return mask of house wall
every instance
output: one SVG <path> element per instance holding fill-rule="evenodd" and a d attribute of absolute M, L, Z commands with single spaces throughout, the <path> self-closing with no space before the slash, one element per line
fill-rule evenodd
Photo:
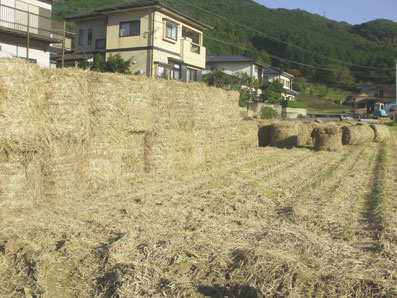
<path fill-rule="evenodd" d="M 95 41 L 98 39 L 107 39 L 106 32 L 107 20 L 105 16 L 101 18 L 93 19 L 77 22 L 76 26 L 76 30 L 75 53 L 89 53 L 93 51 L 102 51 L 95 49 Z M 92 45 L 88 45 L 87 41 L 88 39 L 88 29 L 92 29 L 93 36 L 92 41 Z M 79 32 L 82 28 L 83 31 L 83 45 L 79 47 Z"/>
<path fill-rule="evenodd" d="M 227 74 L 231 75 L 235 75 L 238 73 L 245 73 L 250 76 L 252 76 L 254 72 L 254 66 L 252 62 L 212 62 L 207 64 L 206 68 L 207 69 L 203 70 L 203 74 L 207 74 L 207 73 L 211 72 L 211 68 L 215 68 L 224 72 Z"/>
<path fill-rule="evenodd" d="M 26 31 L 27 31 L 28 17 L 28 12 L 32 13 L 29 19 L 30 33 L 43 35 L 44 36 L 50 36 L 50 32 L 42 29 L 51 29 L 51 20 L 46 19 L 51 16 L 52 5 L 43 1 L 31 0 L 26 0 L 22 1 L 16 0 L 0 0 L 0 4 L 14 8 L 19 10 L 12 10 L 4 7 L 0 11 L 0 19 L 4 20 L 0 22 L 0 26 Z M 27 41 L 26 37 L 15 36 L 11 34 L 0 33 L 0 57 L 19 57 L 26 58 L 27 52 Z M 50 61 L 49 44 L 47 43 L 31 39 L 29 45 L 29 59 L 35 60 L 37 64 L 43 67 L 50 67 Z"/>
<path fill-rule="evenodd" d="M 387 89 L 379 87 L 377 88 L 371 89 L 366 91 L 365 93 L 369 96 L 375 96 L 375 97 L 379 96 L 379 93 L 382 89 L 384 93 L 383 97 L 395 97 L 395 93 L 392 92 Z"/>
<path fill-rule="evenodd" d="M 0 46 L 1 48 L 0 53 L 0 57 L 17 57 L 26 58 L 26 38 L 14 36 L 6 34 L 0 33 Z M 36 60 L 37 64 L 42 67 L 50 67 L 50 53 L 48 50 L 48 43 L 38 41 L 34 40 L 30 40 L 29 55 L 29 59 L 32 59 Z"/>

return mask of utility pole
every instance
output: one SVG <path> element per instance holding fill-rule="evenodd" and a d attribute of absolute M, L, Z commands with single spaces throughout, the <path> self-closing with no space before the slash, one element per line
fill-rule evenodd
<path fill-rule="evenodd" d="M 62 45 L 62 52 L 61 63 L 61 67 L 64 68 L 65 52 L 65 38 L 66 32 L 65 34 L 66 30 L 66 20 L 64 20 L 63 24 L 63 28 Z"/>
<path fill-rule="evenodd" d="M 29 61 L 29 55 L 30 39 L 30 13 L 28 10 L 27 21 L 27 43 L 26 56 L 26 60 Z"/>

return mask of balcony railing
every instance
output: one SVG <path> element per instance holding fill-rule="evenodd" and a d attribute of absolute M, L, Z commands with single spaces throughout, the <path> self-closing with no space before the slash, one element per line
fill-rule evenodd
<path fill-rule="evenodd" d="M 23 10 L 0 4 L 0 31 L 8 32 L 15 35 L 26 36 L 29 34 L 30 38 L 54 43 L 57 42 L 61 42 L 65 33 L 63 23 L 52 20 L 52 18 Z"/>
<path fill-rule="evenodd" d="M 201 49 L 200 45 L 193 43 L 191 43 L 191 46 L 190 51 L 197 54 L 200 54 L 200 47 Z"/>

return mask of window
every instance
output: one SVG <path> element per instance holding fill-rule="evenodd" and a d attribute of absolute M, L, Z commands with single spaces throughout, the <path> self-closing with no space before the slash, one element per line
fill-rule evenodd
<path fill-rule="evenodd" d="M 120 23 L 120 32 L 119 36 L 121 37 L 130 36 L 135 36 L 140 35 L 140 20 L 137 21 L 123 22 Z"/>
<path fill-rule="evenodd" d="M 80 29 L 79 32 L 79 43 L 78 41 L 79 46 L 82 46 L 83 45 L 84 37 L 84 29 Z"/>
<path fill-rule="evenodd" d="M 158 77 L 160 77 L 175 80 L 180 80 L 181 77 L 180 72 L 180 65 L 178 64 L 173 64 L 169 66 L 159 65 L 158 68 L 158 74 L 157 72 Z"/>
<path fill-rule="evenodd" d="M 192 69 L 188 68 L 187 69 L 187 79 L 188 83 L 190 81 L 197 81 L 197 70 Z"/>
<path fill-rule="evenodd" d="M 89 28 L 88 31 L 88 36 L 87 43 L 88 45 L 92 45 L 92 39 L 93 33 L 92 28 Z"/>
<path fill-rule="evenodd" d="M 176 41 L 177 39 L 178 31 L 178 27 L 177 25 L 167 21 L 166 24 L 165 37 Z"/>
<path fill-rule="evenodd" d="M 95 44 L 95 48 L 98 49 L 105 49 L 106 45 L 106 40 L 104 39 L 96 39 Z"/>

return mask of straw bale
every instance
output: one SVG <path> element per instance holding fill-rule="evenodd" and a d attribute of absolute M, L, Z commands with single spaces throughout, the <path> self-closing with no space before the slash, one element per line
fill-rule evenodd
<path fill-rule="evenodd" d="M 313 122 L 304 122 L 299 125 L 298 135 L 297 144 L 299 146 L 313 146 L 314 144 L 314 139 L 312 135 L 314 130 L 317 126 L 319 124 L 317 124 Z"/>
<path fill-rule="evenodd" d="M 258 142 L 260 147 L 265 147 L 270 145 L 271 129 L 271 127 L 274 122 L 275 121 L 258 121 Z"/>
<path fill-rule="evenodd" d="M 300 123 L 296 122 L 279 122 L 271 125 L 270 145 L 280 148 L 292 148 L 298 145 L 298 136 L 300 127 Z"/>
<path fill-rule="evenodd" d="M 193 155 L 194 141 L 193 135 L 190 131 L 176 130 L 163 130 L 159 131 L 154 131 L 147 134 L 145 140 L 145 163 L 146 171 L 152 172 L 161 172 L 166 171 L 186 169 L 194 165 Z"/>
<path fill-rule="evenodd" d="M 375 135 L 374 131 L 369 125 L 365 125 L 361 124 L 359 125 L 346 125 L 342 127 L 343 133 L 342 141 L 344 145 L 357 145 L 374 141 Z"/>
<path fill-rule="evenodd" d="M 342 138 L 342 130 L 339 126 L 328 124 L 330 125 L 325 125 L 319 126 L 314 129 L 313 134 L 315 140 L 314 145 L 314 149 L 318 151 L 322 150 L 327 151 L 340 151 L 343 149 Z"/>
<path fill-rule="evenodd" d="M 371 124 L 370 126 L 373 130 L 375 135 L 374 140 L 374 142 L 382 143 L 386 141 L 390 138 L 390 132 L 387 126 L 383 125 L 381 125 Z"/>
<path fill-rule="evenodd" d="M 115 128 L 132 132 L 139 132 L 151 130 L 153 122 L 151 108 L 153 93 L 150 82 L 140 77 L 125 76 L 121 74 L 101 73 L 92 72 L 87 78 L 88 82 L 88 86 L 91 93 L 90 97 L 91 101 L 89 107 L 90 115 L 95 121 L 95 126 L 105 128 Z"/>
<path fill-rule="evenodd" d="M 83 197 L 87 188 L 84 179 L 84 171 L 86 160 L 87 162 L 85 144 L 81 143 L 65 142 L 55 140 L 49 144 L 44 156 L 43 157 L 43 166 L 42 171 L 45 178 L 43 187 L 45 195 L 49 198 L 65 199 L 70 198 Z"/>
<path fill-rule="evenodd" d="M 252 148 L 258 147 L 258 125 L 256 121 L 243 121 L 245 120 L 238 122 L 239 135 L 238 152 L 242 152 L 243 153 L 248 150 Z"/>
<path fill-rule="evenodd" d="M 39 197 L 42 191 L 41 187 L 42 183 L 41 166 L 40 160 L 36 158 L 37 153 L 30 151 L 25 151 L 15 152 L 14 150 L 3 148 L 0 152 L 0 200 L 7 199 L 35 199 Z"/>
<path fill-rule="evenodd" d="M 58 138 L 64 138 L 77 141 L 88 138 L 90 121 L 89 108 L 88 104 L 90 95 L 90 90 L 87 82 L 88 72 L 77 69 L 65 68 L 63 69 L 43 69 L 40 74 L 46 81 L 42 87 L 45 94 L 46 116 L 47 128 L 50 133 Z"/>
<path fill-rule="evenodd" d="M 40 75 L 40 67 L 30 64 L 18 59 L 0 59 L 0 92 L 1 96 L 0 105 L 0 147 L 7 146 L 14 148 L 16 150 L 29 150 L 37 146 L 41 146 L 44 141 L 43 133 L 46 122 L 41 111 L 45 108 L 43 102 L 44 99 L 42 87 L 43 81 Z"/>
<path fill-rule="evenodd" d="M 194 114 L 189 85 L 174 81 L 158 80 L 156 86 L 153 97 L 153 113 L 154 129 L 181 129 L 188 130 L 193 128 L 194 124 Z"/>

